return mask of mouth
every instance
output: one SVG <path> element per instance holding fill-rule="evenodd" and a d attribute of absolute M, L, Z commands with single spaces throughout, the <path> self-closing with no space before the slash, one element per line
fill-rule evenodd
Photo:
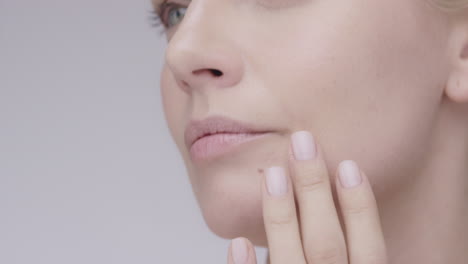
<path fill-rule="evenodd" d="M 263 137 L 272 133 L 272 130 L 260 128 L 254 125 L 221 116 L 213 116 L 200 121 L 192 121 L 185 131 L 185 142 L 193 161 L 198 161 L 207 160 L 227 153 L 246 143 Z"/>
<path fill-rule="evenodd" d="M 218 157 L 222 155 L 230 152 L 238 146 L 265 136 L 270 132 L 266 132 L 264 133 L 219 133 L 207 135 L 200 138 L 194 142 L 190 149 L 191 156 L 193 161 L 207 160 L 211 158 Z"/>

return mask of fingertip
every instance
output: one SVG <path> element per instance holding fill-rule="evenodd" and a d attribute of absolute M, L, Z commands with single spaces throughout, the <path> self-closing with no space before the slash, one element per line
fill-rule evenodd
<path fill-rule="evenodd" d="M 231 239 L 230 251 L 230 255 L 229 262 L 227 263 L 234 264 L 256 264 L 256 256 L 254 248 L 252 243 L 247 239 L 243 237 L 239 237 L 232 240 Z"/>
<path fill-rule="evenodd" d="M 353 160 L 343 160 L 338 166 L 338 179 L 342 188 L 347 189 L 355 188 L 358 187 L 362 186 L 363 180 L 362 174 L 362 170 L 360 169 L 358 163 Z"/>
<path fill-rule="evenodd" d="M 249 239 L 245 239 L 247 246 L 248 252 L 247 263 L 250 264 L 255 264 L 257 263 L 256 259 L 256 255 L 255 248 L 253 244 Z"/>

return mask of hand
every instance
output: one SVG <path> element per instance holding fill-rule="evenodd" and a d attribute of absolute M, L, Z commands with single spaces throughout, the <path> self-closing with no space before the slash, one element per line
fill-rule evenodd
<path fill-rule="evenodd" d="M 263 215 L 268 244 L 270 264 L 384 264 L 388 263 L 386 248 L 379 217 L 376 201 L 367 177 L 363 171 L 358 168 L 356 163 L 350 160 L 342 161 L 336 172 L 335 184 L 344 224 L 344 231 L 338 216 L 333 199 L 329 175 L 320 144 L 314 144 L 314 138 L 309 132 L 302 131 L 293 133 L 289 156 L 288 170 L 277 166 L 266 169 L 262 178 L 263 208 Z M 229 247 L 228 264 L 257 264 L 254 248 L 251 242 L 245 238 L 235 238 Z M 239 254 L 233 254 L 233 246 L 240 250 Z M 296 198 L 299 209 L 296 213 Z"/>

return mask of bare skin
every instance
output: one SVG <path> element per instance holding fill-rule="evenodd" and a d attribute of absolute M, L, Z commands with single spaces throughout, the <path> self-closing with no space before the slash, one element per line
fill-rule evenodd
<path fill-rule="evenodd" d="M 278 173 L 290 174 L 283 183 L 287 190 L 286 194 L 276 195 L 270 192 L 277 187 L 273 181 L 269 189 L 265 183 L 265 176 L 262 183 L 264 221 L 271 259 L 271 263 L 338 263 L 383 264 L 387 263 L 387 254 L 376 203 L 371 187 L 366 176 L 353 161 L 343 161 L 335 175 L 342 175 L 335 183 L 341 210 L 341 223 L 333 200 L 328 169 L 323 157 L 323 152 L 308 131 L 302 131 L 292 135 L 292 140 L 298 142 L 292 144 L 288 170 L 281 167 L 272 167 L 264 171 L 266 177 L 272 181 L 278 177 Z M 256 264 L 255 255 L 252 244 L 244 240 L 248 246 L 241 250 L 230 247 L 228 263 L 233 264 L 243 263 L 248 264 Z M 300 137 L 313 139 L 300 141 Z"/>
<path fill-rule="evenodd" d="M 274 250 L 265 215 L 264 173 L 258 173 L 275 165 L 290 169 L 290 137 L 297 131 L 309 131 L 321 147 L 334 203 L 328 203 L 328 210 L 335 209 L 344 238 L 347 234 L 345 219 L 339 216 L 344 209 L 339 197 L 338 165 L 345 160 L 354 160 L 366 176 L 363 187 L 369 202 L 375 198 L 378 215 L 368 219 L 381 226 L 385 249 L 379 248 L 377 256 L 388 263 L 463 263 L 468 257 L 468 167 L 468 10 L 446 14 L 434 7 L 429 0 L 358 0 L 354 1 L 262 0 L 168 0 L 172 5 L 171 22 L 177 22 L 165 30 L 168 42 L 161 78 L 161 90 L 168 127 L 185 163 L 195 196 L 207 225 L 216 234 L 225 239 L 243 238 L 252 246 L 268 247 L 272 264 L 280 263 L 280 254 Z M 272 135 L 202 164 L 194 162 L 184 142 L 184 130 L 191 119 L 202 119 L 212 115 L 222 115 L 273 129 Z M 361 251 L 365 244 L 351 244 L 339 239 L 326 241 L 349 254 Z M 301 212 L 323 203 L 319 198 L 311 201 L 297 199 L 295 206 Z M 378 229 L 359 230 L 376 241 L 380 241 Z M 310 241 L 302 252 L 307 262 L 309 252 L 316 252 L 316 245 Z M 319 223 L 326 230 L 327 219 L 316 217 L 307 223 Z M 302 237 L 318 237 L 320 229 L 312 230 Z M 295 175 L 291 173 L 289 178 L 293 187 Z M 176 10 L 185 12 L 183 18 L 178 16 Z M 162 1 L 154 0 L 156 6 Z"/>

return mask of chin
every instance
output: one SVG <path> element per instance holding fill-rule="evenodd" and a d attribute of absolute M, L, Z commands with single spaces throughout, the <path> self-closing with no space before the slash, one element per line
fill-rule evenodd
<path fill-rule="evenodd" d="M 261 183 L 261 178 L 256 175 L 245 175 L 239 178 L 239 174 L 235 175 L 223 173 L 225 174 L 207 175 L 206 179 L 208 184 L 202 185 L 198 192 L 198 201 L 204 219 L 209 229 L 216 235 L 225 239 L 233 239 L 237 237 L 245 237 L 249 239 L 254 243 L 262 243 L 263 239 L 258 239 L 265 235 L 263 221 Z M 207 178 L 212 177 L 211 180 Z"/>
<path fill-rule="evenodd" d="M 265 139 L 265 141 L 235 152 L 205 166 L 197 166 L 191 163 L 187 156 L 185 160 L 195 195 L 205 222 L 210 230 L 216 235 L 225 239 L 233 239 L 237 237 L 244 237 L 250 240 L 254 245 L 267 247 L 266 236 L 263 222 L 261 174 L 261 170 L 267 167 L 275 165 L 287 166 L 288 153 L 288 141 L 277 137 L 275 142 L 268 142 L 272 139 Z"/>

